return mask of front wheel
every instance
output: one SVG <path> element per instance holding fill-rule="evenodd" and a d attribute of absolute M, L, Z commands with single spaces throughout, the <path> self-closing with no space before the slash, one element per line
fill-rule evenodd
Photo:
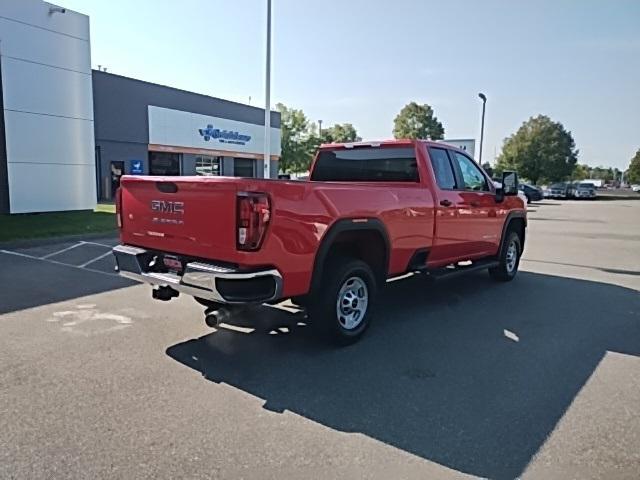
<path fill-rule="evenodd" d="M 513 280 L 515 278 L 519 265 L 520 258 L 522 253 L 521 241 L 519 235 L 514 231 L 509 231 L 506 236 L 499 260 L 499 265 L 489 269 L 490 276 L 495 280 L 502 281 L 504 282 Z"/>
<path fill-rule="evenodd" d="M 366 263 L 356 259 L 348 259 L 340 258 L 335 260 L 328 265 L 323 277 L 321 290 L 315 294 L 309 305 L 309 312 L 311 319 L 311 325 L 318 330 L 328 339 L 334 343 L 345 345 L 353 343 L 363 336 L 370 323 L 376 290 L 376 283 L 374 275 L 370 267 Z"/>

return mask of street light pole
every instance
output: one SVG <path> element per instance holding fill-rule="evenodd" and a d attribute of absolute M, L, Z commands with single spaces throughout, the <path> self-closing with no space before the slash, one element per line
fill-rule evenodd
<path fill-rule="evenodd" d="M 266 55 L 265 88 L 265 120 L 264 143 L 264 178 L 270 178 L 271 141 L 270 112 L 270 108 L 271 54 L 271 0 L 267 0 L 267 20 L 266 43 Z"/>
<path fill-rule="evenodd" d="M 485 94 L 481 93 L 478 94 L 479 98 L 483 101 L 482 111 L 481 130 L 479 161 L 480 165 L 482 165 L 483 140 L 484 134 L 485 111 L 486 104 L 487 98 Z"/>
<path fill-rule="evenodd" d="M 320 119 L 319 121 L 318 119 L 319 131 L 318 136 L 320 140 L 322 137 L 322 122 L 324 122 Z"/>

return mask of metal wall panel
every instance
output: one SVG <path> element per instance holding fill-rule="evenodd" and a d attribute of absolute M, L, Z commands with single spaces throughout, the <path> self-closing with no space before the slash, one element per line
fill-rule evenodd
<path fill-rule="evenodd" d="M 3 84 L 5 91 L 11 93 L 5 97 L 4 108 L 10 110 L 93 120 L 92 82 L 90 74 L 85 74 L 4 57 L 3 62 Z"/>
<path fill-rule="evenodd" d="M 95 165 L 28 164 L 24 163 L 8 163 L 11 213 L 94 209 L 96 202 Z"/>
<path fill-rule="evenodd" d="M 96 201 L 92 83 L 91 78 L 89 33 L 89 17 L 71 11 L 59 12 L 54 5 L 38 0 L 1 0 L 0 5 L 0 64 L 2 73 L 3 113 L 5 124 L 8 188 L 11 213 L 84 209 L 94 208 Z"/>
<path fill-rule="evenodd" d="M 2 56 L 27 60 L 37 63 L 87 73 L 91 72 L 90 57 L 88 53 L 89 45 L 88 41 L 23 24 L 0 17 L 0 41 L 2 45 Z"/>
<path fill-rule="evenodd" d="M 50 11 L 57 6 L 40 0 L 2 0 L 0 3 L 0 17 L 4 17 L 44 29 L 87 40 L 89 39 L 89 24 L 86 16 L 74 11 L 67 9 L 65 13 Z"/>
<path fill-rule="evenodd" d="M 8 163 L 75 164 L 94 165 L 93 121 L 9 111 L 5 111 L 6 129 L 6 136 Z"/>

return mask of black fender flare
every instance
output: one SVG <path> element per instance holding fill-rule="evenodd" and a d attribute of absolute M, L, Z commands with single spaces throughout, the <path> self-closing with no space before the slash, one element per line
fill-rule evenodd
<path fill-rule="evenodd" d="M 324 270 L 324 268 L 332 246 L 339 235 L 345 232 L 356 231 L 374 231 L 380 234 L 384 243 L 384 257 L 383 261 L 384 269 L 384 278 L 386 279 L 389 267 L 390 247 L 390 242 L 387 230 L 382 221 L 375 218 L 347 218 L 338 220 L 331 225 L 321 239 L 320 244 L 315 256 L 311 282 L 309 293 L 315 292 L 319 287 Z"/>
<path fill-rule="evenodd" d="M 508 230 L 510 225 L 514 219 L 522 219 L 524 223 L 524 227 L 526 232 L 527 224 L 527 219 L 525 211 L 516 210 L 509 212 L 503 224 L 500 242 L 500 248 L 498 254 L 498 258 L 500 258 L 503 252 L 505 235 Z M 521 241 L 522 242 L 521 249 L 524 250 L 525 238 L 522 238 Z"/>

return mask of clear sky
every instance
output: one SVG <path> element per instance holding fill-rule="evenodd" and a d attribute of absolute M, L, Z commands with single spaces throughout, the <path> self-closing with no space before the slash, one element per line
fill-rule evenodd
<path fill-rule="evenodd" d="M 541 113 L 561 122 L 573 133 L 583 163 L 625 168 L 640 145 L 640 0 L 538 0 L 524 1 L 424 0 L 273 0 L 273 46 L 272 105 L 278 102 L 303 110 L 311 120 L 322 119 L 325 126 L 338 122 L 352 122 L 364 139 L 390 138 L 395 114 L 410 100 L 432 105 L 449 138 L 479 138 L 481 103 L 476 94 L 481 91 L 488 95 L 484 158 L 492 161 L 504 138 L 514 132 L 526 118 Z M 52 0 L 61 5 L 91 16 L 92 64 L 106 66 L 110 72 L 232 100 L 263 106 L 264 100 L 265 0 Z"/>

